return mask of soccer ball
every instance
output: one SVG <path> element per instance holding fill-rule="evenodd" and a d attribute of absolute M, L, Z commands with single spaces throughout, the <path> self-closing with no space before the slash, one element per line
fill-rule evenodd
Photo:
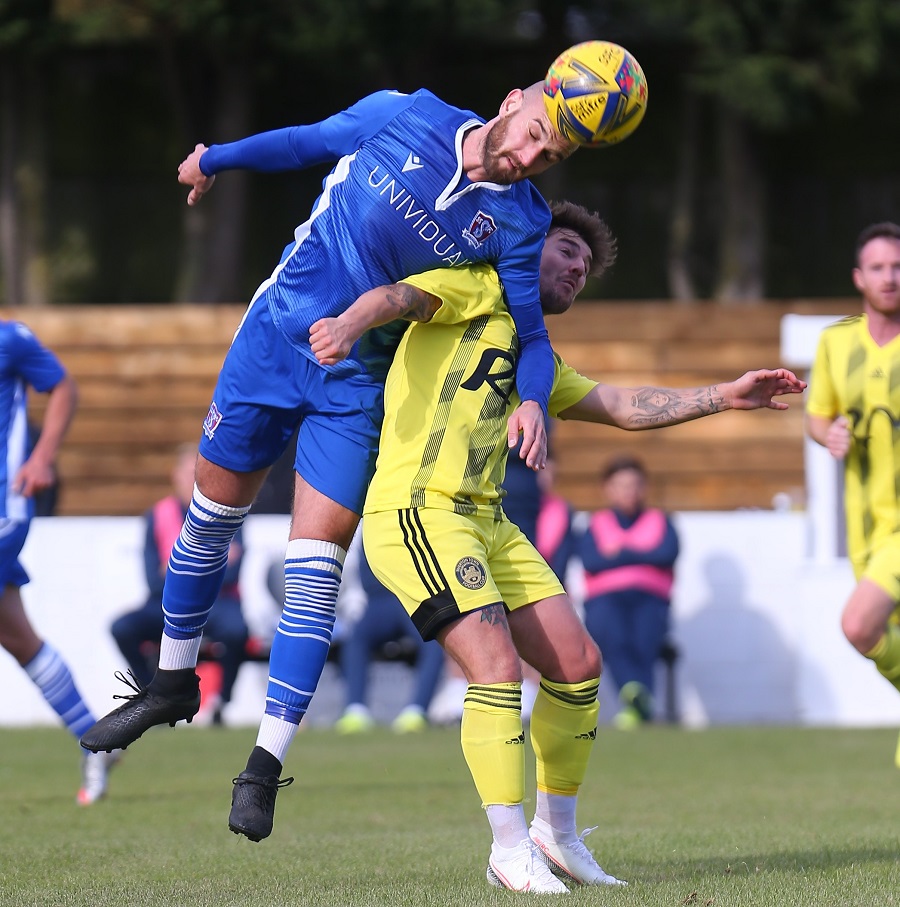
<path fill-rule="evenodd" d="M 561 135 L 568 140 L 589 147 L 602 147 L 620 142 L 635 130 L 645 114 L 648 92 L 646 79 L 638 62 L 625 48 L 610 42 L 595 40 L 578 44 L 563 52 L 549 68 L 543 86 L 544 102 L 552 123 Z"/>

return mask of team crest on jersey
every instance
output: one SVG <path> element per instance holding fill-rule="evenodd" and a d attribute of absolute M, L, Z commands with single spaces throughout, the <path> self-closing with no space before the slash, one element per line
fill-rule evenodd
<path fill-rule="evenodd" d="M 208 439 L 212 440 L 215 431 L 222 419 L 222 416 L 215 403 L 216 402 L 212 402 L 203 424 L 203 430 Z"/>
<path fill-rule="evenodd" d="M 479 210 L 473 219 L 468 228 L 463 229 L 462 234 L 474 247 L 479 248 L 497 229 L 494 219 L 489 215 Z"/>
<path fill-rule="evenodd" d="M 472 590 L 480 589 L 485 585 L 487 576 L 486 570 L 483 564 L 474 557 L 468 556 L 461 559 L 456 566 L 455 573 L 457 580 L 465 587 Z"/>

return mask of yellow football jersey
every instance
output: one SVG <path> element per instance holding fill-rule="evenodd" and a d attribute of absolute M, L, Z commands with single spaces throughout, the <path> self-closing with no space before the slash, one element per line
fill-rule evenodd
<path fill-rule="evenodd" d="M 900 529 L 898 522 L 900 515 L 900 394 L 900 337 L 879 348 L 869 333 L 866 316 L 861 314 L 846 318 L 825 328 L 820 338 L 810 379 L 806 410 L 811 415 L 829 418 L 844 414 L 850 422 L 853 440 L 845 465 L 845 505 L 848 552 L 857 570 L 861 569 L 879 543 Z"/>
<path fill-rule="evenodd" d="M 501 519 L 501 489 L 507 458 L 507 418 L 519 402 L 514 383 L 518 345 L 513 322 L 504 303 L 501 284 L 495 270 L 486 264 L 468 268 L 434 270 L 404 280 L 442 299 L 442 304 L 430 323 L 412 323 L 398 347 L 385 385 L 385 410 L 376 473 L 369 488 L 364 513 L 415 507 L 433 507 Z M 555 415 L 580 401 L 597 384 L 568 367 L 556 356 L 555 378 L 550 400 L 550 415 Z"/>

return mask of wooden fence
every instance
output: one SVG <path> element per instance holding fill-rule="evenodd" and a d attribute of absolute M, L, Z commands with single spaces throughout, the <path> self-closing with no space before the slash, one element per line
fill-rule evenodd
<path fill-rule="evenodd" d="M 174 450 L 180 442 L 197 440 L 221 363 L 244 309 L 244 305 L 90 306 L 0 310 L 0 317 L 22 320 L 59 355 L 80 386 L 80 407 L 59 461 L 62 483 L 58 512 L 62 515 L 137 515 L 168 491 Z M 786 492 L 799 505 L 804 496 L 802 397 L 797 397 L 788 412 L 727 413 L 663 430 L 626 432 L 602 426 L 558 422 L 552 434 L 557 463 L 556 488 L 580 509 L 596 508 L 602 501 L 598 475 L 604 461 L 613 453 L 630 452 L 643 458 L 651 472 L 653 501 L 670 510 L 714 510 L 770 507 L 775 493 Z M 749 369 L 780 364 L 780 319 L 787 313 L 840 315 L 858 310 L 856 300 L 802 301 L 733 307 L 710 304 L 579 302 L 570 314 L 547 321 L 555 347 L 572 367 L 598 380 L 618 385 L 696 386 L 731 379 Z M 44 397 L 33 395 L 34 417 L 41 418 Z"/>

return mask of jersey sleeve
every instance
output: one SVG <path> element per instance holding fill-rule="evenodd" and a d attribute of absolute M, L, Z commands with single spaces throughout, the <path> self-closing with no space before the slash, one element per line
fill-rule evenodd
<path fill-rule="evenodd" d="M 301 169 L 317 164 L 336 160 L 357 150 L 364 141 L 376 133 L 401 110 L 413 102 L 414 96 L 392 91 L 380 91 L 364 98 L 349 108 L 315 124 L 293 126 L 261 133 L 228 144 L 212 145 L 200 158 L 200 168 L 207 177 L 227 169 L 245 169 L 263 172 L 274 172 Z"/>
<path fill-rule="evenodd" d="M 484 315 L 490 315 L 504 308 L 502 291 L 496 270 L 487 263 L 464 268 L 441 268 L 404 278 L 402 282 L 414 286 L 439 298 L 442 304 L 431 319 L 432 323 L 454 324 Z"/>
<path fill-rule="evenodd" d="M 808 392 L 806 403 L 806 411 L 809 415 L 826 418 L 832 418 L 838 415 L 840 411 L 840 405 L 832 379 L 828 337 L 827 332 L 820 335 L 813 365 L 810 376 Z"/>
<path fill-rule="evenodd" d="M 420 93 L 406 94 L 392 90 L 382 90 L 367 96 L 345 110 L 325 120 L 320 124 L 322 139 L 328 149 L 337 157 L 356 151 L 364 141 L 377 133 L 392 119 L 408 107 L 414 104 Z"/>
<path fill-rule="evenodd" d="M 598 382 L 581 375 L 565 363 L 558 354 L 553 353 L 554 359 L 555 375 L 554 382 L 549 402 L 549 412 L 551 416 L 556 417 L 562 412 L 578 403 L 597 386 Z"/>
<path fill-rule="evenodd" d="M 554 358 L 541 308 L 539 290 L 539 267 L 544 238 L 550 221 L 549 212 L 541 221 L 540 228 L 515 247 L 512 253 L 502 257 L 496 265 L 506 293 L 510 313 L 515 323 L 520 345 L 520 352 L 516 380 L 518 393 L 522 400 L 533 400 L 539 403 L 546 414 L 554 376 Z"/>
<path fill-rule="evenodd" d="M 65 376 L 66 372 L 56 355 L 42 345 L 27 326 L 16 323 L 10 339 L 10 355 L 12 364 L 16 372 L 31 386 L 40 393 L 50 392 Z"/>

